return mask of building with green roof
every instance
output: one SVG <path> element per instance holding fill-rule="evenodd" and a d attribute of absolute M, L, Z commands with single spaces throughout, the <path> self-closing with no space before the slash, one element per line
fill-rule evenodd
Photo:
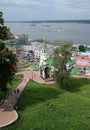
<path fill-rule="evenodd" d="M 48 54 L 47 51 L 47 47 L 45 42 L 44 40 L 42 47 L 41 53 L 40 54 L 40 58 L 39 69 L 39 73 L 40 77 L 45 78 L 43 79 L 47 78 L 50 78 L 52 73 L 52 63 L 53 63 L 52 59 L 50 59 Z"/>
<path fill-rule="evenodd" d="M 72 75 L 77 74 L 79 73 L 81 69 L 76 67 L 73 67 L 70 72 L 70 74 L 74 74 Z"/>
<path fill-rule="evenodd" d="M 28 43 L 28 35 L 26 35 L 22 34 L 24 35 L 19 35 L 12 39 L 4 41 L 5 45 L 10 46 L 8 45 L 12 46 L 10 45 L 14 46 L 17 46 L 24 45 Z"/>

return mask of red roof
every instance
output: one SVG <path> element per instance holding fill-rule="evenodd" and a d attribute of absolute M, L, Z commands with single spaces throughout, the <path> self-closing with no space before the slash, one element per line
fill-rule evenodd
<path fill-rule="evenodd" d="M 73 57 L 77 60 L 78 59 L 90 61 L 90 57 L 88 56 L 75 56 Z"/>

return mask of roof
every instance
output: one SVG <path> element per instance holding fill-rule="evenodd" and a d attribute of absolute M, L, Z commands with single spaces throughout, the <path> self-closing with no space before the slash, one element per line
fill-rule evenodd
<path fill-rule="evenodd" d="M 50 67 L 53 63 L 54 62 L 50 59 L 49 58 L 46 62 Z"/>
<path fill-rule="evenodd" d="M 86 49 L 85 47 L 86 51 L 90 51 L 90 47 L 86 47 Z"/>
<path fill-rule="evenodd" d="M 34 70 L 38 70 L 38 66 L 33 65 L 30 67 Z"/>
<path fill-rule="evenodd" d="M 74 56 L 73 59 L 74 57 L 77 61 L 77 59 L 86 60 L 90 61 L 90 56 Z"/>
<path fill-rule="evenodd" d="M 87 68 L 87 71 L 90 71 L 90 68 Z"/>
<path fill-rule="evenodd" d="M 76 52 L 77 55 L 82 56 L 90 56 L 90 52 Z"/>
<path fill-rule="evenodd" d="M 71 69 L 70 74 L 75 74 L 79 73 L 81 69 L 79 68 L 74 67 L 74 68 Z"/>
<path fill-rule="evenodd" d="M 71 60 L 67 62 L 67 64 L 71 65 L 76 63 L 76 59 L 72 60 Z"/>
<path fill-rule="evenodd" d="M 4 41 L 5 45 L 11 45 L 15 46 L 18 45 L 22 45 L 26 44 L 26 37 L 21 37 L 23 38 L 13 39 Z"/>

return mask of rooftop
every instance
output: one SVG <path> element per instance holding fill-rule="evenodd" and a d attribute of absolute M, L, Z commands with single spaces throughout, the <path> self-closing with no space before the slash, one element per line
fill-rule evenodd
<path fill-rule="evenodd" d="M 75 74 L 79 73 L 81 69 L 79 68 L 74 67 L 74 68 L 71 69 L 70 74 Z"/>
<path fill-rule="evenodd" d="M 76 52 L 77 55 L 82 56 L 90 56 L 90 52 Z"/>
<path fill-rule="evenodd" d="M 75 58 L 74 60 L 71 60 L 66 63 L 70 65 L 71 65 L 75 63 L 76 62 Z"/>
<path fill-rule="evenodd" d="M 88 56 L 74 56 L 75 59 L 78 59 L 90 61 L 90 57 Z"/>
<path fill-rule="evenodd" d="M 49 60 L 48 58 L 47 63 L 50 67 L 53 63 L 54 62 L 50 59 Z"/>

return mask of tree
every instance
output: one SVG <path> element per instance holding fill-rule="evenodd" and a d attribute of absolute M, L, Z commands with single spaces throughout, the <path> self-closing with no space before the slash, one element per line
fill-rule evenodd
<path fill-rule="evenodd" d="M 70 48 L 71 50 L 71 45 L 69 44 L 64 44 L 54 50 L 54 54 L 53 63 L 55 70 L 54 68 L 54 72 L 53 76 L 55 80 L 58 84 L 60 84 L 61 87 L 65 89 L 66 85 L 68 85 L 69 81 L 69 71 L 66 66 L 67 63 L 70 59 L 71 55 Z"/>
<path fill-rule="evenodd" d="M 80 52 L 85 52 L 85 50 L 86 50 L 84 45 L 79 45 L 79 47 L 78 48 Z"/>
<path fill-rule="evenodd" d="M 4 41 L 0 41 L 0 87 L 1 91 L 6 91 L 7 85 L 7 83 L 11 83 L 11 82 L 16 71 L 16 55 L 11 52 L 6 48 L 4 43 L 2 42 Z"/>
<path fill-rule="evenodd" d="M 9 28 L 6 28 L 8 27 L 4 25 L 4 19 L 2 18 L 3 14 L 4 13 L 0 12 L 0 39 L 5 40 L 10 39 L 12 37 L 12 33 L 11 33 Z"/>
<path fill-rule="evenodd" d="M 16 55 L 9 51 L 8 48 L 6 48 L 4 43 L 3 40 L 6 40 L 10 38 L 11 36 L 10 30 L 5 26 L 4 25 L 4 19 L 2 17 L 3 13 L 1 11 L 0 13 L 0 90 L 5 92 L 7 87 L 7 83 L 11 83 L 11 82 L 16 71 Z"/>

